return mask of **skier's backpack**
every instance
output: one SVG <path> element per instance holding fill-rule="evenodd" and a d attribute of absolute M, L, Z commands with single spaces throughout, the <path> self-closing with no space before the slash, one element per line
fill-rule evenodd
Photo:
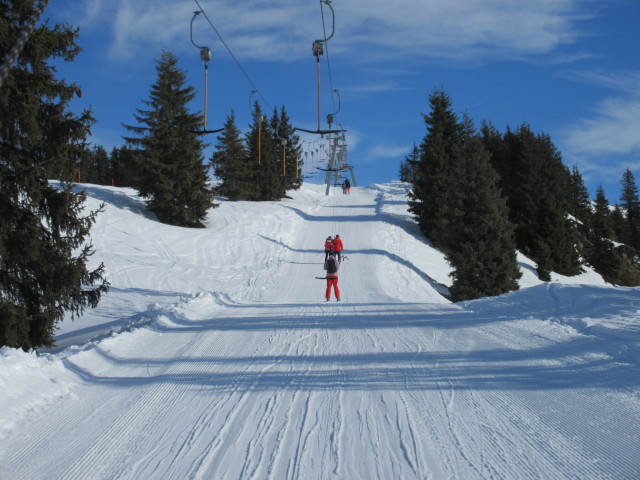
<path fill-rule="evenodd" d="M 326 265 L 326 270 L 328 274 L 333 274 L 337 272 L 338 270 L 338 264 L 335 258 L 335 257 L 332 256 L 328 258 Z"/>

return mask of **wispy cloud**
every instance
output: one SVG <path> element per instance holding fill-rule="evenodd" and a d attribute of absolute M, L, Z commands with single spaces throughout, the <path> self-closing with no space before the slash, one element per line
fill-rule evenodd
<path fill-rule="evenodd" d="M 593 156 L 600 156 L 608 154 L 630 154 L 636 152 L 640 155 L 640 97 L 630 97 L 609 98 L 596 105 L 593 116 L 579 120 L 576 124 L 564 132 L 567 138 L 567 144 L 572 151 Z"/>
<path fill-rule="evenodd" d="M 592 70 L 588 71 L 576 71 L 571 73 L 572 77 L 581 81 L 598 85 L 622 92 L 626 94 L 640 96 L 640 71 L 613 72 L 598 70 Z"/>
<path fill-rule="evenodd" d="M 378 145 L 373 145 L 361 159 L 365 163 L 372 163 L 381 160 L 391 160 L 398 161 L 404 158 L 410 151 L 411 147 L 406 145 L 401 146 L 384 144 L 376 144 Z"/>
<path fill-rule="evenodd" d="M 345 6 L 348 13 L 348 39 L 359 45 L 368 45 L 374 49 L 392 50 L 396 55 L 422 55 L 443 58 L 468 58 L 486 55 L 505 57 L 547 53 L 565 44 L 573 43 L 580 35 L 577 24 L 582 17 L 577 14 L 584 4 L 574 0 L 543 1 L 523 0 L 516 2 L 509 0 L 478 1 L 474 0 L 460 0 L 453 2 L 414 0 L 400 0 L 382 3 L 373 9 L 368 1 L 356 0 Z"/>
<path fill-rule="evenodd" d="M 353 0 L 332 3 L 336 13 L 336 36 L 330 47 L 334 53 L 351 55 L 354 59 L 391 56 L 404 58 L 417 55 L 441 58 L 470 59 L 490 55 L 494 58 L 543 54 L 575 41 L 581 34 L 578 27 L 584 6 L 581 0 L 492 0 L 488 1 L 464 0 L 445 2 L 438 0 L 399 0 L 372 4 L 371 0 Z M 292 0 L 246 0 L 241 2 L 199 1 L 206 14 L 237 54 L 245 58 L 284 61 L 290 61 L 310 55 L 310 47 L 314 39 L 324 37 L 319 6 Z M 175 50 L 189 49 L 188 34 L 189 23 L 197 7 L 196 3 L 165 0 L 114 0 L 109 2 L 93 0 L 86 4 L 84 21 L 91 28 L 99 17 L 101 24 L 113 25 L 113 35 L 109 51 L 114 58 L 129 59 L 141 52 L 175 45 Z M 198 37 L 205 44 L 219 42 L 204 19 L 196 24 Z M 324 6 L 325 28 L 331 30 L 331 16 L 329 10 Z"/>
<path fill-rule="evenodd" d="M 604 99 L 592 107 L 592 115 L 586 118 L 579 119 L 575 124 L 564 131 L 565 143 L 572 152 L 593 157 L 611 154 L 640 154 L 640 72 L 612 73 L 607 73 L 600 71 L 576 73 L 576 78 L 610 88 L 618 92 L 618 95 Z"/>
<path fill-rule="evenodd" d="M 109 49 L 109 53 L 112 58 L 127 60 L 134 59 L 143 51 L 152 51 L 155 56 L 160 49 L 171 49 L 175 45 L 188 45 L 189 39 L 189 25 L 186 19 L 190 20 L 193 14 L 191 5 L 183 3 L 177 4 L 173 2 L 156 2 L 136 1 L 121 0 L 114 13 L 113 26 L 113 42 Z"/>
<path fill-rule="evenodd" d="M 392 82 L 378 82 L 380 83 L 363 84 L 363 85 L 348 87 L 341 90 L 341 92 L 345 92 L 350 94 L 365 93 L 379 93 L 399 91 L 404 91 L 409 89 Z"/>
<path fill-rule="evenodd" d="M 637 171 L 640 167 L 640 72 L 619 72 L 585 71 L 572 74 L 575 79 L 612 89 L 612 95 L 594 104 L 590 110 L 590 115 L 577 119 L 575 123 L 560 132 L 564 157 L 574 163 L 578 163 L 586 179 L 596 183 L 607 183 L 616 184 L 625 167 Z"/>

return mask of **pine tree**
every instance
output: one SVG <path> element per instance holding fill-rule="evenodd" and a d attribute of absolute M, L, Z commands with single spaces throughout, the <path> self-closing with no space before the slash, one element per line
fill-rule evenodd
<path fill-rule="evenodd" d="M 107 185 L 111 185 L 111 168 L 109 156 L 103 146 L 94 146 L 91 150 L 87 150 L 77 165 L 77 169 L 82 183 L 89 183 Z"/>
<path fill-rule="evenodd" d="M 623 245 L 616 247 L 610 239 L 613 231 L 611 227 L 611 220 L 613 216 L 610 212 L 609 203 L 604 194 L 603 187 L 599 186 L 596 194 L 592 228 L 587 237 L 587 241 L 584 250 L 585 261 L 596 270 L 606 281 L 616 285 L 635 286 L 640 285 L 640 269 L 637 263 L 637 257 L 633 248 Z M 620 214 L 620 221 L 626 223 L 625 219 Z"/>
<path fill-rule="evenodd" d="M 156 67 L 157 75 L 156 83 L 152 86 L 149 100 L 143 102 L 149 109 L 137 109 L 136 120 L 143 126 L 126 126 L 127 129 L 141 137 L 126 137 L 128 144 L 139 148 L 139 153 L 135 158 L 144 164 L 142 181 L 137 187 L 141 196 L 147 198 L 148 205 L 161 222 L 186 227 L 201 227 L 209 209 L 216 206 L 213 202 L 213 191 L 208 185 L 206 169 L 203 163 L 203 144 L 196 134 L 200 127 L 201 116 L 189 112 L 187 106 L 195 96 L 193 88 L 185 86 L 186 74 L 177 67 L 178 59 L 172 52 L 163 51 Z"/>
<path fill-rule="evenodd" d="M 400 162 L 398 173 L 398 177 L 401 182 L 412 183 L 412 178 L 410 174 L 408 159 L 408 155 L 404 158 Z M 414 146 L 414 150 L 417 150 L 417 147 Z"/>
<path fill-rule="evenodd" d="M 449 218 L 449 209 L 452 202 L 454 193 L 456 148 L 460 145 L 464 133 L 463 128 L 453 110 L 451 98 L 444 92 L 436 89 L 429 98 L 431 109 L 430 115 L 423 115 L 427 128 L 427 133 L 421 145 L 421 157 L 416 169 L 416 177 L 409 195 L 409 211 L 413 213 L 423 233 L 433 241 L 435 245 L 439 245 L 442 233 L 447 229 Z"/>
<path fill-rule="evenodd" d="M 211 161 L 216 176 L 221 182 L 218 192 L 232 201 L 253 199 L 257 197 L 257 189 L 253 178 L 255 169 L 235 123 L 235 115 L 233 110 L 226 120 L 223 131 L 217 138 L 216 150 L 213 155 Z"/>
<path fill-rule="evenodd" d="M 104 147 L 98 145 L 93 148 L 92 152 L 94 159 L 94 164 L 96 168 L 97 175 L 97 179 L 96 183 L 103 185 L 111 185 L 113 176 L 112 166 L 110 156 Z"/>
<path fill-rule="evenodd" d="M 261 171 L 261 200 L 278 200 L 282 198 L 286 195 L 286 191 L 287 179 L 285 178 L 286 170 L 286 164 L 287 140 L 285 129 L 280 123 L 280 119 L 277 108 L 274 108 L 272 115 L 265 129 L 265 133 L 270 136 L 263 144 L 263 149 L 264 159 Z"/>
<path fill-rule="evenodd" d="M 621 206 L 626 213 L 627 227 L 627 237 L 624 242 L 638 250 L 640 250 L 640 200 L 638 196 L 638 189 L 635 182 L 635 178 L 632 172 L 627 168 L 623 174 L 621 181 L 622 190 L 620 198 Z"/>
<path fill-rule="evenodd" d="M 76 177 L 75 181 L 79 183 L 97 183 L 98 174 L 95 165 L 93 152 L 89 149 L 86 149 L 79 157 L 74 167 L 76 173 Z"/>
<path fill-rule="evenodd" d="M 284 183 L 280 173 L 282 168 L 279 159 L 272 126 L 274 120 L 268 121 L 257 101 L 254 106 L 253 123 L 246 135 L 246 143 L 248 147 L 249 155 L 254 165 L 254 171 L 253 180 L 256 186 L 257 196 L 253 200 L 280 200 L 284 195 Z"/>
<path fill-rule="evenodd" d="M 517 265 L 513 226 L 508 219 L 508 210 L 500 192 L 499 177 L 490 164 L 489 155 L 476 133 L 471 119 L 466 113 L 460 123 L 453 112 L 450 98 L 442 91 L 435 91 L 430 98 L 432 110 L 429 116 L 425 115 L 428 131 L 421 146 L 420 159 L 415 164 L 415 175 L 410 200 L 410 207 L 423 231 L 445 254 L 452 267 L 454 280 L 451 290 L 454 300 L 461 300 L 501 294 L 518 288 L 517 280 L 521 274 Z"/>
<path fill-rule="evenodd" d="M 592 221 L 592 228 L 595 235 L 605 238 L 612 238 L 613 231 L 611 226 L 610 215 L 610 204 L 606 197 L 602 185 L 599 185 L 596 191 Z"/>
<path fill-rule="evenodd" d="M 279 163 L 278 168 L 279 174 L 283 190 L 298 190 L 302 184 L 302 168 L 305 164 L 300 157 L 302 156 L 302 147 L 300 144 L 300 138 L 295 132 L 295 128 L 291 125 L 291 121 L 284 106 L 282 106 L 279 113 L 275 108 L 270 123 L 270 127 L 273 134 L 273 141 L 276 148 L 276 155 Z"/>
<path fill-rule="evenodd" d="M 597 188 L 594 204 L 594 208 L 592 217 L 591 228 L 587 235 L 587 242 L 584 252 L 585 261 L 590 265 L 608 281 L 614 283 L 616 282 L 618 272 L 621 266 L 620 261 L 615 252 L 614 246 L 610 239 L 612 231 L 609 218 L 609 203 L 605 195 L 602 185 Z"/>
<path fill-rule="evenodd" d="M 285 164 L 282 171 L 285 190 L 295 190 L 299 189 L 303 182 L 302 174 L 304 163 L 302 159 L 302 148 L 299 137 L 295 132 L 295 128 L 291 125 L 291 121 L 284 106 L 282 105 L 275 130 L 278 148 L 278 155 L 281 156 Z"/>
<path fill-rule="evenodd" d="M 567 170 L 562 163 L 561 156 L 549 137 L 544 134 L 535 134 L 528 125 L 524 124 L 515 132 L 508 129 L 503 136 L 503 145 L 493 145 L 498 147 L 496 152 L 492 151 L 492 156 L 500 157 L 500 161 L 496 163 L 503 170 L 499 172 L 503 179 L 503 193 L 507 199 L 510 218 L 516 229 L 516 242 L 519 249 L 532 257 L 538 264 L 538 272 L 542 279 L 550 279 L 550 272 L 554 271 L 566 275 L 576 275 L 581 271 L 578 253 L 575 247 L 577 235 L 574 223 L 568 219 L 569 201 Z M 484 140 L 485 145 L 491 148 L 491 142 Z"/>
<path fill-rule="evenodd" d="M 416 178 L 416 170 L 417 170 L 420 157 L 420 151 L 414 142 L 413 148 L 409 154 L 405 158 L 401 163 L 399 173 L 399 177 L 400 181 L 413 184 Z"/>
<path fill-rule="evenodd" d="M 588 191 L 584 183 L 583 178 L 577 166 L 573 164 L 570 174 L 568 174 L 569 212 L 570 214 L 583 223 L 589 225 L 591 222 L 593 213 L 591 207 Z"/>
<path fill-rule="evenodd" d="M 510 156 L 508 150 L 508 140 L 510 132 L 509 128 L 503 136 L 491 122 L 483 121 L 481 124 L 480 135 L 483 143 L 488 152 L 491 154 L 490 158 L 491 164 L 498 174 L 500 179 L 500 186 L 505 198 L 511 197 L 511 187 L 514 183 L 512 177 L 512 173 L 514 170 L 510 164 Z"/>
<path fill-rule="evenodd" d="M 519 288 L 517 281 L 521 275 L 517 261 L 513 225 L 509 222 L 506 201 L 501 197 L 498 174 L 491 166 L 488 153 L 479 139 L 471 137 L 461 146 L 456 164 L 457 168 L 455 202 L 449 228 L 445 236 L 445 254 L 453 269 L 452 276 L 454 280 L 451 289 L 454 300 L 463 300 L 502 294 Z"/>
<path fill-rule="evenodd" d="M 143 183 L 144 166 L 138 158 L 141 152 L 140 150 L 133 149 L 126 145 L 119 148 L 114 146 L 110 155 L 110 162 L 114 184 L 121 187 L 137 187 Z"/>
<path fill-rule="evenodd" d="M 613 209 L 611 210 L 609 218 L 612 231 L 612 240 L 622 243 L 628 244 L 629 233 L 627 220 L 624 215 L 622 209 L 620 205 L 615 205 Z"/>
<path fill-rule="evenodd" d="M 76 42 L 78 30 L 66 25 L 51 26 L 46 22 L 34 31 L 0 88 L 0 345 L 27 349 L 53 345 L 56 326 L 65 315 L 78 316 L 88 307 L 95 307 L 109 285 L 104 279 L 104 265 L 89 271 L 87 264 L 93 250 L 85 241 L 99 211 L 83 214 L 85 195 L 73 193 L 72 185 L 63 182 L 58 189 L 47 181 L 54 174 L 63 180 L 71 178 L 74 164 L 86 149 L 86 138 L 93 120 L 87 111 L 77 116 L 68 111 L 70 101 L 81 93 L 79 86 L 54 78 L 55 68 L 49 64 L 49 59 L 55 56 L 71 62 L 80 49 Z M 0 51 L 7 52 L 16 41 L 24 24 L 34 14 L 34 2 L 29 0 L 0 1 Z"/>

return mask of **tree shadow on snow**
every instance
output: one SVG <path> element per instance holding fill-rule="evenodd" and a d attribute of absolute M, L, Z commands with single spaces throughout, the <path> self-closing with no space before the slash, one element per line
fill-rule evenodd
<path fill-rule="evenodd" d="M 640 368 L 636 365 L 623 364 L 602 356 L 585 355 L 579 363 L 575 361 L 576 356 L 587 353 L 598 346 L 579 338 L 524 351 L 505 348 L 474 351 L 442 351 L 438 352 L 416 351 L 318 355 L 311 356 L 282 354 L 258 356 L 210 356 L 163 358 L 119 357 L 98 347 L 94 351 L 115 366 L 126 367 L 124 376 L 103 376 L 94 374 L 74 361 L 73 357 L 64 358 L 65 365 L 88 382 L 107 384 L 122 388 L 151 384 L 168 383 L 199 386 L 205 391 L 274 391 L 281 390 L 310 391 L 428 391 L 451 390 L 544 390 L 597 388 L 614 390 L 634 388 L 640 385 Z M 131 367 L 138 367 L 145 375 L 130 376 Z M 166 370 L 170 365 L 172 373 L 151 373 L 159 368 Z M 571 362 L 562 363 L 565 358 Z"/>

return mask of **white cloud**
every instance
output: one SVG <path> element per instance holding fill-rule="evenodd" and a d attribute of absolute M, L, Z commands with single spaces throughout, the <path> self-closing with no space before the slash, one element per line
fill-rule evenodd
<path fill-rule="evenodd" d="M 397 85 L 395 82 L 378 82 L 380 83 L 375 83 L 349 87 L 342 89 L 341 92 L 345 92 L 350 94 L 359 93 L 372 93 L 402 91 L 408 90 L 408 88 Z"/>
<path fill-rule="evenodd" d="M 364 163 L 372 163 L 381 160 L 385 160 L 389 159 L 394 160 L 401 160 L 411 151 L 411 147 L 405 145 L 401 146 L 393 145 L 377 144 L 379 145 L 374 145 L 369 149 L 367 153 L 360 158 Z"/>
<path fill-rule="evenodd" d="M 445 58 L 470 59 L 489 55 L 493 58 L 519 56 L 546 53 L 575 41 L 580 34 L 576 26 L 582 18 L 578 13 L 585 3 L 578 0 L 460 0 L 445 2 L 438 0 L 399 0 L 373 3 L 369 0 L 353 0 L 332 3 L 336 16 L 336 31 L 334 39 L 329 43 L 332 54 L 348 55 L 354 59 L 384 57 L 403 57 L 417 55 Z M 200 0 L 200 4 L 234 53 L 242 58 L 288 61 L 311 56 L 311 42 L 324 36 L 318 4 L 290 0 L 246 0 L 239 2 Z M 161 48 L 188 49 L 189 22 L 198 7 L 196 3 L 165 0 L 121 0 L 105 1 L 91 0 L 84 9 L 87 26 L 95 26 L 97 18 L 104 25 L 113 25 L 113 36 L 109 50 L 114 58 L 132 59 L 141 52 L 150 50 L 157 53 Z M 219 49 L 224 48 L 204 17 L 193 23 L 199 43 Z M 331 30 L 331 14 L 326 5 L 323 9 L 326 29 Z"/>
<path fill-rule="evenodd" d="M 597 71 L 576 73 L 577 78 L 616 90 L 620 95 L 602 100 L 591 109 L 593 113 L 590 117 L 581 119 L 561 133 L 565 139 L 565 144 L 572 153 L 592 157 L 602 157 L 608 154 L 621 155 L 640 155 L 640 72 L 613 73 Z"/>
<path fill-rule="evenodd" d="M 636 153 L 640 155 L 640 98 L 610 98 L 600 103 L 596 108 L 593 117 L 581 120 L 565 132 L 567 139 L 567 144 L 573 152 L 586 153 L 592 156 L 611 154 L 629 154 Z"/>
<path fill-rule="evenodd" d="M 459 0 L 450 2 L 415 0 L 399 0 L 382 3 L 371 9 L 371 1 L 357 0 L 344 5 L 348 15 L 348 40 L 360 45 L 368 45 L 373 51 L 383 49 L 392 51 L 395 55 L 418 54 L 444 58 L 468 58 L 480 55 L 507 56 L 547 53 L 562 45 L 573 42 L 579 36 L 576 26 L 579 3 L 573 0 L 544 1 L 524 0 L 516 2 L 509 0 L 478 1 L 474 0 Z"/>
<path fill-rule="evenodd" d="M 193 47 L 189 41 L 189 23 L 193 15 L 193 9 L 191 5 L 183 3 L 177 5 L 172 2 L 154 2 L 121 0 L 118 4 L 113 21 L 113 42 L 109 49 L 109 53 L 112 58 L 128 60 L 136 58 L 142 51 L 149 50 L 156 56 L 161 49 L 169 49 L 179 51 L 188 46 Z M 184 48 L 173 48 L 180 45 Z"/>
<path fill-rule="evenodd" d="M 591 70 L 593 71 L 572 72 L 573 77 L 586 82 L 602 86 L 631 95 L 640 96 L 640 71 L 636 72 L 631 71 L 625 72 L 614 72 L 598 70 Z"/>
<path fill-rule="evenodd" d="M 579 80 L 609 88 L 617 93 L 596 103 L 591 109 L 591 115 L 579 119 L 572 125 L 560 132 L 564 161 L 578 165 L 586 181 L 595 185 L 608 185 L 614 192 L 625 168 L 629 168 L 636 173 L 640 167 L 640 72 L 613 72 L 589 71 L 587 72 L 574 72 L 573 77 Z M 615 201 L 615 194 L 610 193 L 611 200 Z"/>

